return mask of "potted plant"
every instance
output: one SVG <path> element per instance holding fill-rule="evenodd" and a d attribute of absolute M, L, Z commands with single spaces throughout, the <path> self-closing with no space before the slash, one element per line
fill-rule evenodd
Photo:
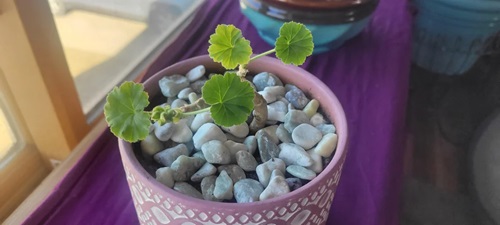
<path fill-rule="evenodd" d="M 159 72 L 142 84 L 127 82 L 109 92 L 104 114 L 112 132 L 120 138 L 119 145 L 123 163 L 140 223 L 178 224 L 324 224 L 328 218 L 329 210 L 339 180 L 346 154 L 347 130 L 345 115 L 339 102 L 330 89 L 314 76 L 299 68 L 287 65 L 265 55 L 274 53 L 283 62 L 296 65 L 302 64 L 313 49 L 311 32 L 301 24 L 292 22 L 283 24 L 275 49 L 253 56 L 249 41 L 243 38 L 240 30 L 231 25 L 219 25 L 210 39 L 209 55 L 192 58 L 173 65 Z M 145 111 L 150 102 L 158 105 Z M 224 74 L 210 74 L 209 79 L 203 78 L 207 72 Z M 201 97 L 197 96 L 196 92 L 201 92 Z M 130 144 L 140 140 L 140 144 Z"/>

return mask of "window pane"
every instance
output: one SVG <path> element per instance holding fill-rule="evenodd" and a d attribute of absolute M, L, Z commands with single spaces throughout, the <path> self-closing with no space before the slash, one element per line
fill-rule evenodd
<path fill-rule="evenodd" d="M 130 80 L 135 78 L 152 62 L 169 40 L 173 39 L 180 29 L 185 27 L 196 10 L 204 0 L 104 0 L 100 1 L 78 0 L 49 0 L 68 64 L 76 85 L 83 108 L 88 118 L 101 113 L 104 97 L 111 88 L 124 80 Z"/>
<path fill-rule="evenodd" d="M 5 110 L 2 106 L 4 105 L 0 104 L 0 162 L 6 156 L 9 151 L 16 141 L 16 140 L 15 136 L 4 111 Z"/>

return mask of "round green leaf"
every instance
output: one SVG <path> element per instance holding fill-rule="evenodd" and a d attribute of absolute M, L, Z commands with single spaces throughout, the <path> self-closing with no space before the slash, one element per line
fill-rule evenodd
<path fill-rule="evenodd" d="M 222 126 L 232 126 L 245 122 L 253 109 L 254 90 L 248 81 L 243 81 L 234 72 L 229 72 L 224 75 L 215 75 L 209 80 L 205 84 L 202 89 L 202 95 L 205 102 L 212 106 L 210 108 L 211 115 L 215 123 Z"/>
<path fill-rule="evenodd" d="M 240 64 L 246 64 L 249 62 L 252 51 L 249 41 L 242 37 L 241 31 L 232 25 L 218 25 L 216 29 L 214 34 L 211 35 L 209 41 L 210 45 L 208 49 L 209 55 L 215 62 L 219 62 L 227 69 L 232 69 L 236 68 Z"/>
<path fill-rule="evenodd" d="M 304 63 L 306 58 L 312 54 L 314 46 L 313 40 L 311 32 L 307 29 L 305 25 L 299 23 L 293 22 L 288 22 L 281 27 L 279 32 L 279 36 L 276 40 L 276 56 L 286 64 L 300 65 Z"/>
<path fill-rule="evenodd" d="M 107 96 L 106 101 L 107 101 L 104 107 L 105 118 L 110 127 L 111 132 L 118 137 L 129 142 L 134 142 L 145 139 L 149 132 L 149 128 L 151 124 L 148 113 L 144 111 L 145 107 L 149 104 L 148 95 L 144 90 L 143 85 L 132 82 L 125 82 L 119 87 L 115 87 Z"/>

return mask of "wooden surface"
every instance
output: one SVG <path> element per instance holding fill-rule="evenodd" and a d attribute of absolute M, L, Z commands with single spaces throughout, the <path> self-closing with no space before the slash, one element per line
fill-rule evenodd
<path fill-rule="evenodd" d="M 40 152 L 46 164 L 50 166 L 50 159 L 63 160 L 80 141 L 90 129 L 82 110 L 73 80 L 67 66 L 61 44 L 58 37 L 56 28 L 47 1 L 25 0 L 1 0 L 0 5 L 1 12 L 0 19 L 0 67 L 3 71 L 8 85 L 13 93 L 13 96 L 32 137 L 35 145 Z"/>

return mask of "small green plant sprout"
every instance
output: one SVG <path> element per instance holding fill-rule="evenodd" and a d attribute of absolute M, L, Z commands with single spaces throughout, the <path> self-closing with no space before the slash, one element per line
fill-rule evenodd
<path fill-rule="evenodd" d="M 276 57 L 286 64 L 300 65 L 304 63 L 306 58 L 311 55 L 314 47 L 311 32 L 302 24 L 294 22 L 287 22 L 280 29 L 279 35 L 275 43 L 275 48 L 257 55 L 252 56 L 252 49 L 249 41 L 244 38 L 241 31 L 232 25 L 218 25 L 214 33 L 210 36 L 208 52 L 210 57 L 228 70 L 224 75 L 214 75 L 202 86 L 202 95 L 200 99 L 188 105 L 178 108 L 172 108 L 168 105 L 154 107 L 151 112 L 144 109 L 149 105 L 148 96 L 142 84 L 130 82 L 124 82 L 120 87 L 116 87 L 108 94 L 104 108 L 105 117 L 113 134 L 129 142 L 134 142 L 145 139 L 149 132 L 151 121 L 160 123 L 160 125 L 171 122 L 176 122 L 189 116 L 204 112 L 209 111 L 216 124 L 227 127 L 240 124 L 246 121 L 252 110 L 261 112 L 254 112 L 254 120 L 251 125 L 251 130 L 253 122 L 256 127 L 263 126 L 267 117 L 267 109 L 263 99 L 254 89 L 250 83 L 245 77 L 248 71 L 246 67 L 249 63 L 263 56 L 275 53 Z M 238 67 L 237 72 L 231 71 Z"/>

